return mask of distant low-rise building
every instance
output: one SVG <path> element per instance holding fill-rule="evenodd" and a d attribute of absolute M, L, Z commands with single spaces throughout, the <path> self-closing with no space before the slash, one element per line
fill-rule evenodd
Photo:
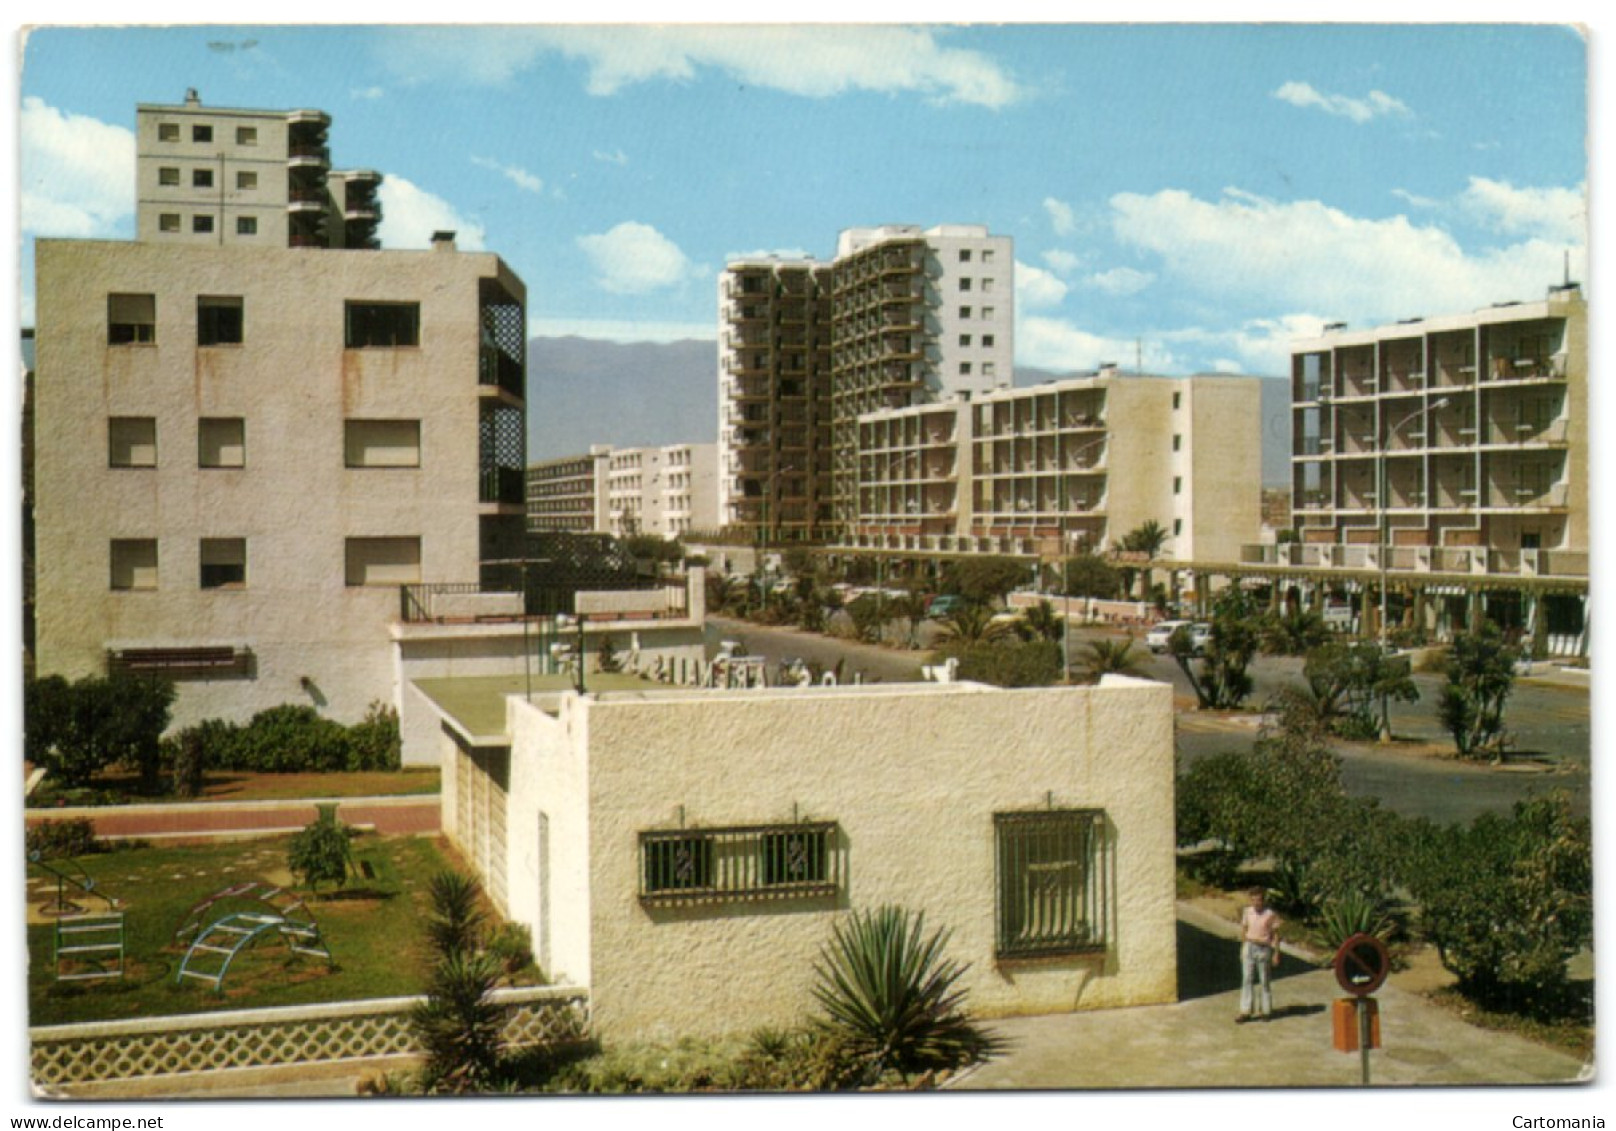
<path fill-rule="evenodd" d="M 610 445 L 595 445 L 584 455 L 562 457 L 530 464 L 526 472 L 527 530 L 537 533 L 563 532 L 570 533 L 604 532 L 609 529 L 606 467 L 611 451 Z"/>
<path fill-rule="evenodd" d="M 535 532 L 607 533 L 620 537 L 636 534 L 654 534 L 668 539 L 717 528 L 717 444 L 675 444 L 656 447 L 613 448 L 608 445 L 593 445 L 587 455 L 560 458 L 530 465 L 527 471 L 528 530 Z"/>

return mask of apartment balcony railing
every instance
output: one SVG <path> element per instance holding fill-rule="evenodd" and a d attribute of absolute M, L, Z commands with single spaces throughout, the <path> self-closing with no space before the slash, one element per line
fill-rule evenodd
<path fill-rule="evenodd" d="M 499 349 L 486 346 L 480 350 L 479 365 L 479 385 L 498 388 L 520 399 L 525 399 L 525 376 L 522 364 Z"/>
<path fill-rule="evenodd" d="M 1288 543 L 1284 544 L 1243 544 L 1239 559 L 1242 565 L 1305 568 L 1373 570 L 1385 569 L 1393 573 L 1438 573 L 1532 578 L 1537 577 L 1587 578 L 1589 554 L 1579 551 L 1543 550 L 1491 550 L 1481 547 L 1381 546 L 1373 544 Z"/>
<path fill-rule="evenodd" d="M 495 467 L 482 470 L 479 482 L 479 502 L 483 503 L 519 505 L 525 503 L 525 474 L 521 467 Z"/>

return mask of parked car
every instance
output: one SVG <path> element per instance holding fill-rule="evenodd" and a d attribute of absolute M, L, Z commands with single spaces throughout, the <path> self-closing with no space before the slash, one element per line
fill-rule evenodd
<path fill-rule="evenodd" d="M 1148 631 L 1145 638 L 1147 646 L 1152 653 L 1161 654 L 1168 651 L 1172 637 L 1181 629 L 1188 633 L 1190 642 L 1190 655 L 1201 656 L 1211 639 L 1211 627 L 1208 623 L 1176 620 L 1160 622 Z"/>
<path fill-rule="evenodd" d="M 964 599 L 958 595 L 944 594 L 932 598 L 927 607 L 926 617 L 932 619 L 939 619 L 944 618 L 963 607 Z"/>

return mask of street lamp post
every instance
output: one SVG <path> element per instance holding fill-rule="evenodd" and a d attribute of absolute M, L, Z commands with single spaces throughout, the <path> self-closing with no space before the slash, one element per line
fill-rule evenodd
<path fill-rule="evenodd" d="M 1377 478 L 1380 530 L 1379 565 L 1380 580 L 1377 634 L 1380 650 L 1384 655 L 1387 645 L 1387 629 L 1388 599 L 1387 586 L 1390 551 L 1389 494 L 1387 479 L 1387 458 L 1389 444 L 1398 431 L 1413 421 L 1447 406 L 1449 398 L 1441 397 L 1427 405 L 1419 407 L 1389 427 L 1377 448 Z"/>

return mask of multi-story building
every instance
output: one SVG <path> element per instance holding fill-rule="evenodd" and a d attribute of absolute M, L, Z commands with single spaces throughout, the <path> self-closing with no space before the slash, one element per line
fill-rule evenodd
<path fill-rule="evenodd" d="M 1379 573 L 1398 592 L 1392 614 L 1412 620 L 1428 595 L 1469 604 L 1451 619 L 1490 617 L 1559 647 L 1584 638 L 1588 564 L 1587 313 L 1580 286 L 1554 286 L 1543 301 L 1506 303 L 1463 315 L 1409 320 L 1358 332 L 1333 324 L 1319 337 L 1292 345 L 1293 509 L 1300 544 L 1272 549 L 1275 564 L 1348 573 L 1368 591 Z"/>
<path fill-rule="evenodd" d="M 521 556 L 525 430 L 525 287 L 495 254 L 458 252 L 451 233 L 439 233 L 431 250 L 316 252 L 275 242 L 169 240 L 158 226 L 134 242 L 43 240 L 38 242 L 34 494 L 38 671 L 76 677 L 121 669 L 160 673 L 179 681 L 176 722 L 212 715 L 237 718 L 285 701 L 312 703 L 340 719 L 357 719 L 373 700 L 397 701 L 390 627 L 400 616 L 400 586 L 423 582 L 477 583 L 483 563 Z M 142 127 L 161 137 L 162 115 L 142 107 Z M 276 117 L 242 112 L 240 122 Z"/>
<path fill-rule="evenodd" d="M 1125 533 L 1154 520 L 1168 535 L 1161 555 L 1181 561 L 1233 561 L 1258 531 L 1260 515 L 1259 379 L 1208 375 L 1174 379 L 1131 375 L 1105 369 L 1095 375 L 985 393 L 978 398 L 864 414 L 858 421 L 858 513 L 847 544 L 854 548 L 940 553 L 1001 552 L 1044 555 L 1116 549 Z"/>
<path fill-rule="evenodd" d="M 382 177 L 373 170 L 333 170 L 327 145 L 330 117 L 319 110 L 273 111 L 204 107 L 193 89 L 181 105 L 141 105 L 137 107 L 137 237 L 138 241 L 226 246 L 376 249 L 381 211 L 377 196 Z"/>
<path fill-rule="evenodd" d="M 587 454 L 543 461 L 529 466 L 526 475 L 527 529 L 535 533 L 563 532 L 574 533 L 605 532 L 608 528 L 607 478 L 606 465 L 612 449 L 608 445 L 592 445 Z"/>
<path fill-rule="evenodd" d="M 980 226 L 949 225 L 924 230 L 908 225 L 842 231 L 833 263 L 765 258 L 734 261 L 720 279 L 720 523 L 756 533 L 764 542 L 822 540 L 851 526 L 856 517 L 858 419 L 863 413 L 939 402 L 951 396 L 975 396 L 1010 385 L 1013 361 L 1013 254 L 1011 241 Z"/>

